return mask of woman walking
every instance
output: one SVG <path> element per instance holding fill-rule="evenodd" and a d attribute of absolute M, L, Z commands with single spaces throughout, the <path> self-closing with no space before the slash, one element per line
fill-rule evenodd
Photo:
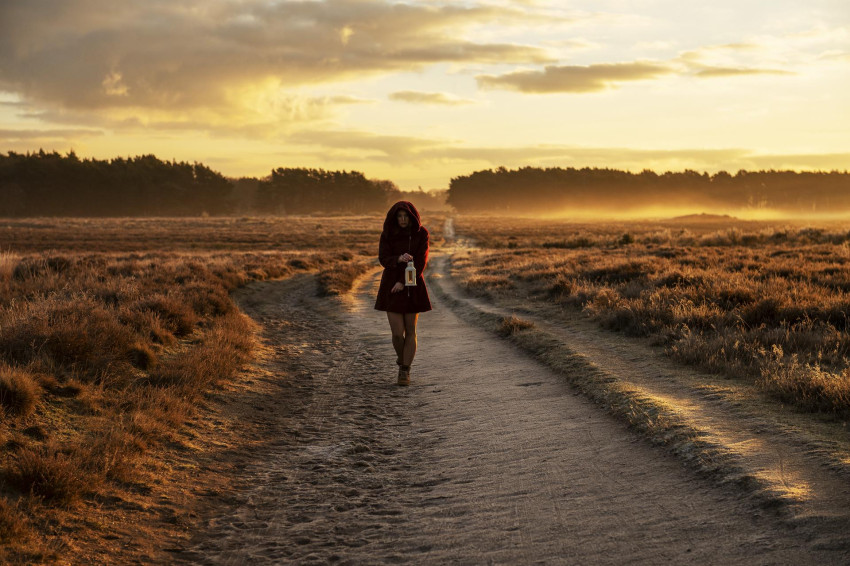
<path fill-rule="evenodd" d="M 398 385 L 410 385 L 410 367 L 415 356 L 417 343 L 416 330 L 418 314 L 432 309 L 423 275 L 428 260 L 429 244 L 429 233 L 421 223 L 420 215 L 412 203 L 400 200 L 391 207 L 384 222 L 379 245 L 379 260 L 384 269 L 375 306 L 377 310 L 386 311 L 391 331 L 393 346 L 397 355 L 398 373 Z M 405 274 L 415 268 L 415 276 Z"/>

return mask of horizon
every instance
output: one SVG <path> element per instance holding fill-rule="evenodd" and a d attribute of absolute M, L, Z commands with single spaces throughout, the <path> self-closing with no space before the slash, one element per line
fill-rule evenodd
<path fill-rule="evenodd" d="M 277 166 L 362 171 L 368 178 L 393 180 L 403 191 L 445 189 L 452 177 L 499 167 L 581 167 L 663 171 L 734 172 L 740 170 L 847 171 L 850 163 L 850 107 L 844 94 L 850 87 L 850 9 L 835 0 L 815 0 L 804 7 L 788 0 L 742 4 L 725 0 L 707 6 L 661 1 L 637 9 L 615 1 L 578 2 L 484 0 L 463 2 L 361 0 L 209 2 L 190 0 L 161 4 L 129 5 L 78 1 L 0 6 L 0 54 L 6 63 L 0 71 L 0 152 L 56 151 L 96 159 L 151 154 L 165 160 L 198 161 L 231 178 L 267 176 Z"/>

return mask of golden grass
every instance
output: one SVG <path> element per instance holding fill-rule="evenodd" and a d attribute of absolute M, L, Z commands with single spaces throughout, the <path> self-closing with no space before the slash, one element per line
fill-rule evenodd
<path fill-rule="evenodd" d="M 62 554 L 62 537 L 86 537 L 85 532 L 60 534 L 63 518 L 84 512 L 87 506 L 105 504 L 98 498 L 107 491 L 138 485 L 140 467 L 191 415 L 206 392 L 236 375 L 254 354 L 256 327 L 231 301 L 230 292 L 250 281 L 284 277 L 307 270 L 320 272 L 319 294 L 345 293 L 359 273 L 376 264 L 377 243 L 383 219 L 378 217 L 305 217 L 280 219 L 49 219 L 4 221 L 9 229 L 0 230 L 0 249 L 14 240 L 15 250 L 0 254 L 0 406 L 5 414 L 0 429 L 0 539 L 8 541 L 0 550 L 0 562 L 28 562 Z"/>
<path fill-rule="evenodd" d="M 564 312 L 579 310 L 610 330 L 646 337 L 680 361 L 734 377 L 752 380 L 777 397 L 806 409 L 845 416 L 850 414 L 850 258 L 847 253 L 850 235 L 844 225 L 802 226 L 744 222 L 719 224 L 712 222 L 685 225 L 674 223 L 590 224 L 485 218 L 461 218 L 454 223 L 459 236 L 471 238 L 481 250 L 455 261 L 454 267 L 469 292 L 494 300 L 524 300 L 532 304 L 558 304 Z"/>

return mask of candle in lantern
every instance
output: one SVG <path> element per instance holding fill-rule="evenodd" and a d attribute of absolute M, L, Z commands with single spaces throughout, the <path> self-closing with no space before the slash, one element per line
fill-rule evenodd
<path fill-rule="evenodd" d="M 405 286 L 416 286 L 416 270 L 414 266 L 414 261 L 409 261 L 407 267 L 405 270 Z"/>

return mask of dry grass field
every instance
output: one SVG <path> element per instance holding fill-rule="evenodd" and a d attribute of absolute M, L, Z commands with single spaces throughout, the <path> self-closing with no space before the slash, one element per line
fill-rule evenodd
<path fill-rule="evenodd" d="M 194 219 L 96 220 L 68 219 L 10 220 L 0 222 L 0 442 L 4 448 L 0 456 L 0 563 L 55 561 L 92 543 L 87 530 L 100 528 L 85 519 L 93 510 L 121 504 L 126 493 L 147 493 L 160 480 L 151 474 L 147 466 L 193 413 L 208 391 L 231 379 L 253 358 L 255 324 L 239 312 L 228 293 L 248 282 L 313 271 L 317 276 L 319 296 L 345 293 L 356 276 L 374 264 L 382 219 L 369 217 L 301 218 L 277 219 Z"/>
<path fill-rule="evenodd" d="M 112 527 L 95 519 L 118 509 L 127 518 L 161 491 L 174 466 L 162 460 L 214 392 L 222 392 L 257 355 L 256 326 L 238 310 L 229 293 L 250 282 L 306 274 L 315 277 L 317 296 L 344 294 L 358 275 L 374 265 L 382 217 L 297 217 L 293 218 L 161 219 L 40 219 L 0 220 L 0 444 L 0 563 L 62 562 L 71 554 L 81 557 L 112 556 L 106 546 Z M 564 317 L 588 316 L 608 329 L 647 339 L 679 361 L 756 384 L 782 401 L 843 420 L 850 414 L 850 322 L 850 234 L 843 225 L 804 226 L 696 218 L 684 222 L 583 224 L 548 221 L 461 216 L 455 219 L 456 236 L 473 244 L 468 253 L 454 255 L 452 270 L 467 291 L 482 297 Z M 428 216 L 433 246 L 441 245 L 443 216 Z M 504 322 L 501 333 L 509 335 L 529 325 L 519 317 Z M 171 517 L 175 528 L 181 528 L 181 517 Z"/>
<path fill-rule="evenodd" d="M 587 315 L 608 329 L 647 338 L 677 360 L 735 378 L 753 381 L 777 398 L 806 410 L 826 413 L 846 421 L 850 413 L 850 233 L 846 224 L 807 225 L 788 223 L 745 222 L 724 218 L 691 218 L 680 221 L 583 224 L 537 220 L 461 217 L 454 223 L 459 237 L 472 239 L 475 251 L 454 261 L 453 270 L 468 291 L 491 300 L 523 301 L 529 309 L 556 306 L 561 316 Z"/>

